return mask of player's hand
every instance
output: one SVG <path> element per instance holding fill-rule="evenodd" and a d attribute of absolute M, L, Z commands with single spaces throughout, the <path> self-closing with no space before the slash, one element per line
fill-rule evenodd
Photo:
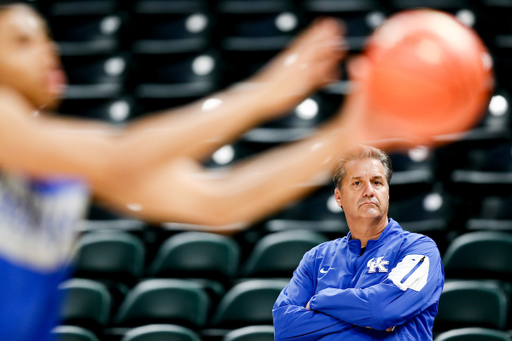
<path fill-rule="evenodd" d="M 310 302 L 309 300 L 305 308 L 310 311 L 312 310 L 310 307 Z"/>
<path fill-rule="evenodd" d="M 320 87 L 340 78 L 339 63 L 345 57 L 347 50 L 344 38 L 344 28 L 341 22 L 333 18 L 324 18 L 316 21 L 293 41 L 291 45 L 272 60 L 258 73 L 247 82 L 258 85 L 261 101 L 267 106 L 270 120 L 277 115 L 288 112 L 307 96 Z"/>

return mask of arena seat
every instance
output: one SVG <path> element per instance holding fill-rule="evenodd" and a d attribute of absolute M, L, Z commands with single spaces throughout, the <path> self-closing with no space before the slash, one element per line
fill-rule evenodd
<path fill-rule="evenodd" d="M 512 123 L 510 108 L 510 92 L 503 88 L 497 87 L 495 90 L 484 116 L 481 120 L 479 124 L 475 129 L 486 129 L 490 132 L 506 132 L 511 127 Z M 501 65 L 497 65 L 498 69 Z M 497 77 L 501 77 L 498 74 Z"/>
<path fill-rule="evenodd" d="M 489 196 L 483 198 L 481 202 L 476 209 L 472 210 L 470 217 L 466 222 L 466 230 L 484 230 L 507 231 L 507 232 L 512 231 L 512 213 L 510 209 L 512 202 L 512 196 Z"/>
<path fill-rule="evenodd" d="M 264 280 L 253 280 L 241 282 L 230 289 L 222 299 L 218 306 L 212 321 L 211 327 L 220 328 L 234 329 L 249 325 L 268 324 L 273 324 L 272 313 L 272 308 L 277 298 L 281 291 L 289 282 L 285 280 L 277 280 L 268 279 Z"/>
<path fill-rule="evenodd" d="M 239 261 L 239 248 L 235 241 L 227 237 L 222 236 L 209 233 L 193 232 L 184 232 L 175 235 L 167 239 L 161 246 L 155 258 L 149 267 L 148 275 L 156 277 L 193 278 L 203 278 L 216 280 L 227 285 L 236 274 Z"/>
<path fill-rule="evenodd" d="M 272 232 L 276 232 L 290 230 L 303 229 L 323 233 L 332 238 L 338 238 L 348 233 L 348 227 L 342 210 L 337 204 L 334 197 L 334 185 L 330 183 L 321 187 L 310 195 L 302 200 L 291 205 L 269 219 L 265 224 L 265 230 Z"/>
<path fill-rule="evenodd" d="M 333 0 L 306 0 L 304 6 L 307 13 L 312 16 L 333 16 L 342 20 L 346 27 L 346 33 L 348 46 L 351 51 L 362 51 L 366 39 L 376 27 L 378 27 L 385 19 L 387 15 L 385 6 L 382 6 L 379 1 L 367 0 Z"/>
<path fill-rule="evenodd" d="M 484 32 L 487 43 L 500 52 L 509 53 L 511 45 L 510 42 L 510 37 L 512 34 L 512 28 L 506 24 L 506 18 L 509 18 L 512 11 L 512 7 L 509 2 L 503 1 L 482 0 L 483 7 L 482 10 L 485 19 L 485 30 Z"/>
<path fill-rule="evenodd" d="M 62 292 L 64 299 L 61 311 L 61 319 L 67 324 L 81 326 L 93 330 L 97 330 L 107 325 L 109 321 L 111 306 L 111 298 L 106 286 L 98 282 L 90 280 L 74 278 L 60 284 L 58 289 Z"/>
<path fill-rule="evenodd" d="M 296 13 L 297 9 L 293 1 L 286 0 L 264 1 L 244 1 L 220 0 L 217 6 L 217 12 L 224 23 L 221 34 L 224 37 L 222 41 L 222 46 L 224 50 L 245 51 L 278 50 L 283 48 L 293 36 L 297 33 L 300 26 L 299 18 Z"/>
<path fill-rule="evenodd" d="M 434 330 L 439 331 L 445 331 L 451 329 L 465 327 L 482 327 L 503 330 L 506 326 L 509 303 L 510 285 L 503 287 L 505 283 L 501 283 L 496 281 L 482 281 L 461 280 L 459 281 L 446 281 L 439 303 L 439 309 L 434 326 Z"/>
<path fill-rule="evenodd" d="M 115 123 L 124 122 L 131 114 L 132 101 L 125 94 L 124 85 L 126 81 L 129 58 L 125 53 L 112 54 L 68 55 L 62 57 L 63 65 L 68 77 L 69 84 L 66 88 L 63 103 L 59 110 L 67 115 L 100 120 Z"/>
<path fill-rule="evenodd" d="M 122 125 L 132 118 L 134 114 L 134 106 L 133 99 L 129 96 L 124 96 L 120 97 L 114 96 L 113 97 L 87 98 L 68 98 L 64 101 L 60 110 L 67 115 L 88 119 L 100 120 L 112 124 L 117 124 Z"/>
<path fill-rule="evenodd" d="M 467 152 L 467 156 L 465 164 L 462 168 L 454 170 L 451 174 L 451 181 L 458 192 L 464 195 L 470 192 L 475 193 L 475 190 L 480 196 L 493 195 L 503 193 L 504 188 L 510 189 L 512 186 L 512 155 L 511 153 L 512 145 L 509 141 L 505 143 L 485 148 L 472 149 Z"/>
<path fill-rule="evenodd" d="M 474 10 L 473 4 L 471 1 L 463 0 L 391 0 L 390 4 L 394 9 L 399 10 L 412 9 L 422 7 L 435 8 L 452 14 L 467 26 L 479 29 L 480 20 L 480 16 L 478 12 Z"/>
<path fill-rule="evenodd" d="M 162 323 L 172 323 L 196 329 L 202 327 L 206 321 L 209 304 L 208 296 L 202 289 L 200 285 L 191 281 L 172 279 L 149 279 L 141 282 L 134 287 L 129 293 L 119 308 L 114 318 L 114 324 L 120 326 L 128 326 L 133 327 L 147 324 Z"/>
<path fill-rule="evenodd" d="M 201 340 L 197 334 L 191 330 L 182 326 L 165 324 L 154 324 L 139 327 L 129 330 L 123 337 L 121 341 L 162 341 L 166 340 L 179 341 L 199 341 Z"/>
<path fill-rule="evenodd" d="M 56 41 L 59 43 L 61 53 L 65 55 L 95 54 L 102 53 L 112 53 L 119 49 L 119 33 L 123 23 L 123 17 L 118 11 L 118 2 L 114 0 L 105 0 L 103 1 L 58 1 L 51 4 L 48 10 L 49 22 Z"/>
<path fill-rule="evenodd" d="M 245 158 L 250 157 L 276 146 L 276 142 L 264 142 L 244 141 L 242 140 L 230 145 L 226 145 L 220 148 L 215 152 L 213 154 L 210 159 L 204 162 L 205 166 L 209 168 L 216 168 L 229 166 L 244 159 Z"/>
<path fill-rule="evenodd" d="M 297 267 L 305 253 L 314 247 L 328 240 L 325 236 L 315 232 L 306 230 L 296 230 L 273 233 L 265 236 L 259 240 L 243 267 L 241 273 L 241 277 L 276 277 L 291 278 L 294 271 Z"/>
<path fill-rule="evenodd" d="M 398 222 L 403 229 L 411 232 L 423 234 L 429 236 L 435 241 L 442 254 L 447 247 L 449 243 L 446 237 L 450 224 L 454 216 L 453 203 L 453 199 L 444 191 L 440 189 L 433 189 L 433 190 L 421 193 L 414 194 L 409 197 L 403 198 L 400 200 L 394 200 L 393 192 L 390 191 L 390 202 L 388 216 Z"/>
<path fill-rule="evenodd" d="M 202 53 L 188 53 L 152 55 L 140 55 L 136 57 L 135 66 L 137 70 L 138 85 L 135 86 L 134 94 L 140 105 L 139 114 L 144 114 L 190 103 L 197 99 L 207 96 L 217 90 L 218 57 L 215 51 L 206 51 Z"/>
<path fill-rule="evenodd" d="M 440 334 L 433 340 L 438 341 L 510 341 L 511 339 L 508 333 L 501 331 L 491 329 L 483 328 L 463 328 L 451 330 Z"/>
<path fill-rule="evenodd" d="M 189 0 L 187 1 L 134 1 L 132 8 L 132 14 L 133 22 L 137 29 L 133 29 L 130 33 L 134 40 L 132 47 L 133 52 L 144 54 L 160 54 L 167 51 L 173 53 L 178 50 L 199 51 L 205 48 L 209 45 L 210 37 L 212 29 L 212 16 L 209 10 L 208 2 L 203 0 Z"/>
<path fill-rule="evenodd" d="M 399 153 L 392 153 L 389 155 L 392 162 L 393 172 L 392 178 L 390 184 L 390 195 L 393 200 L 398 200 L 431 190 L 435 182 L 435 154 L 431 149 L 424 147 L 419 147 Z"/>
<path fill-rule="evenodd" d="M 274 327 L 271 325 L 260 325 L 258 326 L 250 326 L 241 328 L 231 331 L 224 337 L 223 341 L 274 341 Z"/>
<path fill-rule="evenodd" d="M 135 83 L 134 93 L 140 104 L 139 115 L 184 104 L 205 96 L 217 89 L 217 81 L 219 70 L 219 54 L 210 48 L 212 26 L 212 15 L 207 1 L 197 0 L 191 1 L 135 1 L 132 8 L 132 17 L 134 25 L 138 29 L 132 29 L 130 33 L 133 38 L 131 48 L 133 55 L 133 67 Z"/>
<path fill-rule="evenodd" d="M 56 341 L 99 341 L 95 334 L 88 330 L 80 327 L 74 326 L 57 326 L 51 332 Z"/>
<path fill-rule="evenodd" d="M 314 95 L 305 99 L 294 108 L 289 114 L 272 121 L 266 123 L 261 126 L 261 128 L 274 129 L 281 129 L 300 128 L 304 129 L 317 127 L 331 113 L 327 113 L 323 105 L 323 100 L 319 94 Z M 281 142 L 280 140 L 275 142 Z"/>
<path fill-rule="evenodd" d="M 389 211 L 389 216 L 399 222 L 404 229 L 409 231 L 422 233 L 437 230 L 446 230 L 450 218 L 451 210 L 450 199 L 448 195 L 441 191 L 432 191 L 423 193 L 398 201 L 391 201 Z"/>
<path fill-rule="evenodd" d="M 447 278 L 481 278 L 498 279 L 512 282 L 512 269 L 510 265 L 512 261 L 512 234 L 504 232 L 492 231 L 482 231 L 463 234 L 452 241 L 443 256 L 443 263 Z"/>
<path fill-rule="evenodd" d="M 64 68 L 68 77 L 68 83 L 64 96 L 64 104 L 60 110 L 66 114 L 88 118 L 105 119 L 106 117 L 100 113 L 91 113 L 89 109 L 97 106 L 97 101 L 103 101 L 117 99 L 125 95 L 125 85 L 127 78 L 129 60 L 126 52 L 122 52 L 121 34 L 123 25 L 126 20 L 126 13 L 120 10 L 119 1 L 111 0 L 81 1 L 72 0 L 70 1 L 53 1 L 48 3 L 47 10 L 48 20 L 61 54 Z M 92 102 L 86 104 L 82 110 L 83 102 Z"/>
<path fill-rule="evenodd" d="M 261 143 L 285 143 L 300 140 L 314 133 L 326 120 L 334 115 L 339 104 L 339 97 L 334 106 L 328 101 L 330 96 L 323 92 L 319 92 L 305 99 L 289 112 L 248 131 L 243 137 L 243 141 Z"/>
<path fill-rule="evenodd" d="M 279 51 L 284 48 L 303 25 L 296 5 L 293 1 L 287 0 L 261 1 L 242 1 L 222 0 L 216 5 L 217 19 L 224 24 L 218 27 L 219 43 L 225 62 L 223 84 L 228 84 L 239 81 L 251 75 L 259 69 Z"/>
<path fill-rule="evenodd" d="M 96 232 L 86 233 L 78 242 L 76 248 L 76 276 L 99 279 L 106 279 L 131 285 L 141 276 L 143 272 L 145 252 L 144 246 L 140 239 L 129 233 L 113 231 L 100 231 Z"/>
<path fill-rule="evenodd" d="M 127 56 L 122 54 L 115 55 L 97 55 L 75 56 L 63 56 L 62 61 L 70 84 L 90 84 L 124 82 L 124 77 L 126 76 Z"/>

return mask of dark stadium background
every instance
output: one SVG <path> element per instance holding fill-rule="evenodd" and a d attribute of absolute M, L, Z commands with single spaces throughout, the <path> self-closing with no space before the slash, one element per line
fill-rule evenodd
<path fill-rule="evenodd" d="M 104 121 L 120 126 L 149 112 L 175 107 L 210 95 L 250 75 L 286 45 L 292 37 L 317 17 L 332 16 L 344 19 L 350 54 L 361 53 L 366 37 L 388 16 L 406 8 L 429 7 L 449 12 L 479 33 L 493 56 L 496 77 L 495 92 L 482 122 L 459 141 L 437 149 L 419 148 L 392 154 L 394 173 L 390 191 L 390 215 L 406 229 L 431 236 L 437 243 L 443 256 L 447 280 L 434 330 L 436 336 L 445 331 L 465 327 L 486 327 L 480 333 L 505 337 L 512 328 L 512 317 L 509 313 L 512 277 L 512 150 L 509 100 L 512 81 L 512 1 L 506 0 L 401 0 L 391 1 L 351 0 L 245 0 L 123 1 L 119 0 L 55 1 L 30 1 L 48 19 L 70 81 L 61 110 L 62 114 Z M 62 326 L 54 331 L 63 340 L 150 340 L 168 335 L 174 340 L 252 341 L 273 339 L 271 313 L 272 304 L 304 253 L 318 243 L 345 235 L 348 231 L 343 215 L 332 198 L 333 186 L 329 183 L 307 198 L 231 237 L 184 231 L 185 226 L 171 222 L 163 226 L 151 226 L 92 205 L 78 243 L 75 277 L 60 286 L 68 294 L 62 310 Z M 225 146 L 204 163 L 209 167 L 223 167 L 272 147 L 300 139 L 312 132 L 335 112 L 351 88 L 345 76 L 339 81 L 326 87 L 306 100 L 287 116 L 251 130 L 233 145 Z M 439 138 L 455 140 L 454 135 Z"/>

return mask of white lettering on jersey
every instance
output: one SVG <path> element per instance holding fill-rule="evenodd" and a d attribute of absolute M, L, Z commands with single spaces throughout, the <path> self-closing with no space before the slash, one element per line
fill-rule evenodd
<path fill-rule="evenodd" d="M 78 181 L 67 181 L 63 183 L 54 182 L 54 184 L 41 183 L 39 187 L 22 176 L 3 173 L 0 177 L 0 256 L 8 259 L 12 262 L 40 271 L 52 271 L 69 260 L 72 247 L 76 237 L 77 225 L 84 216 L 87 205 L 87 190 L 84 185 Z"/>
<path fill-rule="evenodd" d="M 385 257 L 378 257 L 377 259 L 373 258 L 368 261 L 367 266 L 369 268 L 368 273 L 383 272 L 388 272 L 388 269 L 384 266 L 389 264 L 389 261 L 386 261 L 382 259 Z"/>
<path fill-rule="evenodd" d="M 429 259 L 427 256 L 419 255 L 407 255 L 402 261 L 398 263 L 396 267 L 392 269 L 388 277 L 399 288 L 404 291 L 408 289 L 419 291 L 426 285 L 428 279 L 429 265 Z"/>

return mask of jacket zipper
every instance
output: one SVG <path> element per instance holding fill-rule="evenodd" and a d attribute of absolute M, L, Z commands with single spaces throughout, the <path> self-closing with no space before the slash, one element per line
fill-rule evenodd
<path fill-rule="evenodd" d="M 406 276 L 404 276 L 400 283 L 403 284 L 422 264 L 424 262 L 425 256 L 423 256 L 413 268 Z"/>

